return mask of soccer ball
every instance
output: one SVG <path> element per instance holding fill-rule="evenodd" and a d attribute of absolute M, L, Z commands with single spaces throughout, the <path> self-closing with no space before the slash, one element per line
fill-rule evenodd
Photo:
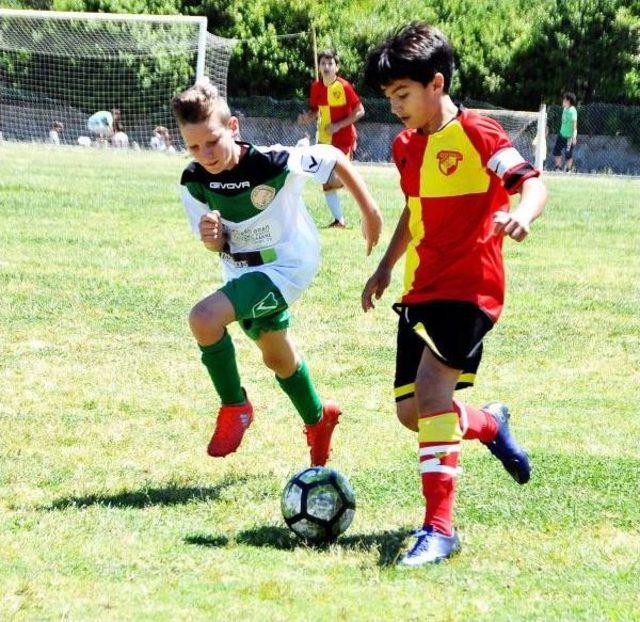
<path fill-rule="evenodd" d="M 287 482 L 282 495 L 282 511 L 286 524 L 299 536 L 305 540 L 315 542 L 332 540 L 345 531 L 352 522 L 355 511 L 355 496 L 352 488 L 346 477 L 335 470 L 323 467 L 310 467 L 296 474 Z"/>

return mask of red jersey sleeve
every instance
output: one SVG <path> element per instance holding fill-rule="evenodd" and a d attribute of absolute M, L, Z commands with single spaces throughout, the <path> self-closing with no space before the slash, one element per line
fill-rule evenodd
<path fill-rule="evenodd" d="M 491 118 L 480 114 L 465 112 L 463 120 L 465 131 L 478 151 L 483 165 L 490 174 L 498 177 L 509 194 L 517 193 L 526 179 L 539 176 L 539 172 L 514 148 L 506 132 L 498 122 Z"/>
<path fill-rule="evenodd" d="M 348 105 L 351 110 L 353 110 L 359 106 L 361 102 L 360 98 L 351 84 L 347 81 L 343 79 L 343 85 L 345 92 L 346 100 Z"/>
<path fill-rule="evenodd" d="M 400 184 L 402 191 L 405 195 L 406 198 L 409 194 L 406 184 L 405 169 L 407 162 L 407 148 L 410 134 L 410 130 L 404 130 L 396 136 L 392 144 L 392 158 L 400 174 Z"/>
<path fill-rule="evenodd" d="M 316 111 L 320 104 L 320 85 L 319 81 L 314 81 L 311 85 L 310 90 L 309 103 L 309 107 L 312 111 Z"/>

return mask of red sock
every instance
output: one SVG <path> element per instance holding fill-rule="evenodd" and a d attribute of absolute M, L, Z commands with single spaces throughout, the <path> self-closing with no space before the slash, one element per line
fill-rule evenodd
<path fill-rule="evenodd" d="M 457 414 L 452 412 L 430 414 L 419 419 L 420 468 L 422 484 L 422 489 L 426 504 L 424 526 L 430 526 L 446 535 L 452 535 L 452 512 L 455 495 L 456 477 L 461 437 Z"/>
<path fill-rule="evenodd" d="M 464 440 L 479 440 L 484 443 L 488 443 L 494 439 L 498 431 L 498 423 L 493 416 L 483 411 L 469 405 L 453 400 L 453 407 L 460 419 L 460 423 L 463 433 Z"/>

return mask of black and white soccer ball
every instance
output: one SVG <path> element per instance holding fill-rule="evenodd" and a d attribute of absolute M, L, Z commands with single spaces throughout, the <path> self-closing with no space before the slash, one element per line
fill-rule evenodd
<path fill-rule="evenodd" d="M 299 537 L 311 542 L 319 542 L 332 540 L 345 531 L 352 522 L 355 511 L 355 494 L 347 478 L 336 470 L 324 467 L 310 467 L 296 474 L 287 482 L 282 495 L 282 512 L 286 523 Z"/>

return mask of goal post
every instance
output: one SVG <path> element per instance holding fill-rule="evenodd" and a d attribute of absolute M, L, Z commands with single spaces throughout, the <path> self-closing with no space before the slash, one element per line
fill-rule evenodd
<path fill-rule="evenodd" d="M 534 164 L 535 168 L 542 171 L 546 157 L 547 121 L 546 106 L 543 102 L 538 111 L 519 111 L 495 108 L 473 108 L 476 112 L 493 118 L 500 123 L 507 133 L 511 141 L 524 157 Z"/>
<path fill-rule="evenodd" d="M 57 127 L 61 143 L 77 144 L 79 139 L 95 139 L 86 121 L 97 111 L 121 111 L 116 116 L 129 145 L 148 147 L 155 127 L 166 127 L 170 137 L 176 138 L 176 126 L 171 114 L 169 103 L 171 96 L 207 75 L 225 97 L 229 59 L 236 40 L 219 37 L 207 32 L 207 17 L 88 13 L 0 9 L 0 127 L 5 139 L 24 141 L 47 141 L 52 127 Z"/>

